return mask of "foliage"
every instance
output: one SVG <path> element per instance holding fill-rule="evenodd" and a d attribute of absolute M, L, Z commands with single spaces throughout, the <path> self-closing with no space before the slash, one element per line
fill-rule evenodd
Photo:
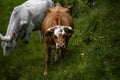
<path fill-rule="evenodd" d="M 90 10 L 88 3 L 87 5 L 87 0 L 68 0 L 70 1 L 66 0 L 55 0 L 55 4 L 56 2 L 60 2 L 62 5 L 67 6 L 72 6 L 73 7 L 72 14 L 74 17 L 80 17 L 80 15 L 85 15 L 87 12 L 88 14 L 89 8 Z M 84 13 L 85 14 L 83 14 L 83 13 Z"/>
<path fill-rule="evenodd" d="M 54 54 L 51 55 L 51 61 L 48 75 L 47 76 L 43 76 L 43 72 L 45 67 L 45 54 L 44 41 L 40 43 L 39 39 L 39 35 L 38 32 L 33 32 L 28 45 L 22 44 L 24 43 L 20 40 L 16 49 L 13 53 L 8 56 L 2 56 L 2 49 L 0 46 L 0 80 L 118 80 L 120 79 L 119 75 L 120 73 L 119 68 L 120 70 L 120 14 L 120 9 L 119 0 L 95 0 L 96 4 L 97 5 L 93 8 L 89 8 L 89 5 L 87 4 L 87 0 L 54 0 L 54 2 L 59 2 L 66 7 L 66 6 L 71 5 L 73 6 L 72 16 L 73 16 L 75 28 L 75 32 L 74 34 L 70 40 L 69 46 L 66 54 L 65 55 L 65 59 L 61 60 L 57 63 L 54 62 Z M 13 1 L 9 0 L 10 1 L 0 0 L 0 33 L 1 33 L 5 34 L 9 20 L 9 19 L 11 12 L 16 5 L 20 4 L 26 0 Z"/>

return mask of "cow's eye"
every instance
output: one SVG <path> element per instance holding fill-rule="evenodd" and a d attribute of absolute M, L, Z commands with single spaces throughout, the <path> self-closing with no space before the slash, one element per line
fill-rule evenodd
<path fill-rule="evenodd" d="M 57 37 L 58 36 L 54 35 L 54 38 L 57 39 Z"/>

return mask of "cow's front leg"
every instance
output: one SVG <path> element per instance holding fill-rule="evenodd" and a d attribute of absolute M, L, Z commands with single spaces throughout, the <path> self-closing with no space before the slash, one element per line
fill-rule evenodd
<path fill-rule="evenodd" d="M 26 34 L 26 30 L 24 30 L 20 32 L 18 36 L 19 39 L 23 40 Z"/>
<path fill-rule="evenodd" d="M 59 50 L 57 48 L 55 51 L 55 62 L 57 62 L 59 60 L 58 57 Z"/>
<path fill-rule="evenodd" d="M 29 39 L 31 35 L 32 31 L 34 28 L 34 24 L 31 22 L 33 21 L 31 21 L 28 28 L 27 29 L 25 39 L 25 43 L 28 44 L 29 43 Z"/>
<path fill-rule="evenodd" d="M 65 51 L 66 53 L 66 48 L 63 48 L 61 51 L 61 55 L 62 59 L 64 59 Z"/>
<path fill-rule="evenodd" d="M 63 60 L 64 58 L 64 56 L 66 52 L 68 46 L 69 38 L 67 38 L 65 44 L 66 42 L 65 48 L 62 48 L 61 52 L 61 56 Z"/>
<path fill-rule="evenodd" d="M 46 64 L 44 74 L 45 75 L 49 74 L 48 73 L 48 68 L 50 61 L 50 57 L 51 51 L 50 47 L 46 46 L 46 59 L 45 57 Z"/>

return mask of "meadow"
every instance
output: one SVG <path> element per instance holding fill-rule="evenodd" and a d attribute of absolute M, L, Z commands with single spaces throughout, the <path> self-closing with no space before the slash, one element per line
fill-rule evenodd
<path fill-rule="evenodd" d="M 28 45 L 24 44 L 23 41 L 19 40 L 16 50 L 9 55 L 7 56 L 3 56 L 2 48 L 0 46 L 0 80 L 119 80 L 120 78 L 119 73 L 120 75 L 120 4 L 119 6 L 120 1 L 118 0 L 95 0 L 95 4 L 96 3 L 94 7 L 89 7 L 89 5 L 86 0 L 52 0 L 55 2 L 60 2 L 63 6 L 73 5 L 72 15 L 74 22 L 75 32 L 71 38 L 69 44 L 66 54 L 64 59 L 60 59 L 59 63 L 55 63 L 54 58 L 54 52 L 52 52 L 51 59 L 51 61 L 48 75 L 44 76 L 43 75 L 44 70 L 45 66 L 45 48 L 44 41 L 40 42 L 39 32 L 37 31 L 33 32 L 31 36 L 30 41 Z M 4 34 L 5 35 L 10 16 L 12 11 L 14 7 L 24 2 L 26 0 L 18 0 L 20 1 L 14 0 L 15 1 L 7 0 L 0 0 L 0 33 Z"/>

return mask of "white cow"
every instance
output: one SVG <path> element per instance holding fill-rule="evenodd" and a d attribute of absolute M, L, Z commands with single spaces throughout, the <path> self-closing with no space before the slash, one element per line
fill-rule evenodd
<path fill-rule="evenodd" d="M 23 34 L 27 34 L 25 36 L 25 42 L 28 42 L 28 40 L 32 31 L 35 30 L 40 30 L 40 27 L 43 20 L 46 15 L 46 10 L 47 12 L 48 8 L 52 7 L 54 5 L 52 0 L 27 0 L 27 1 L 20 5 L 14 8 L 14 9 L 11 15 L 9 23 L 6 34 L 4 37 L 1 33 L 0 36 L 0 38 L 2 41 L 1 45 L 3 49 L 3 53 L 5 53 L 2 55 L 6 55 L 14 50 L 18 41 L 20 35 L 22 34 L 23 37 Z"/>

